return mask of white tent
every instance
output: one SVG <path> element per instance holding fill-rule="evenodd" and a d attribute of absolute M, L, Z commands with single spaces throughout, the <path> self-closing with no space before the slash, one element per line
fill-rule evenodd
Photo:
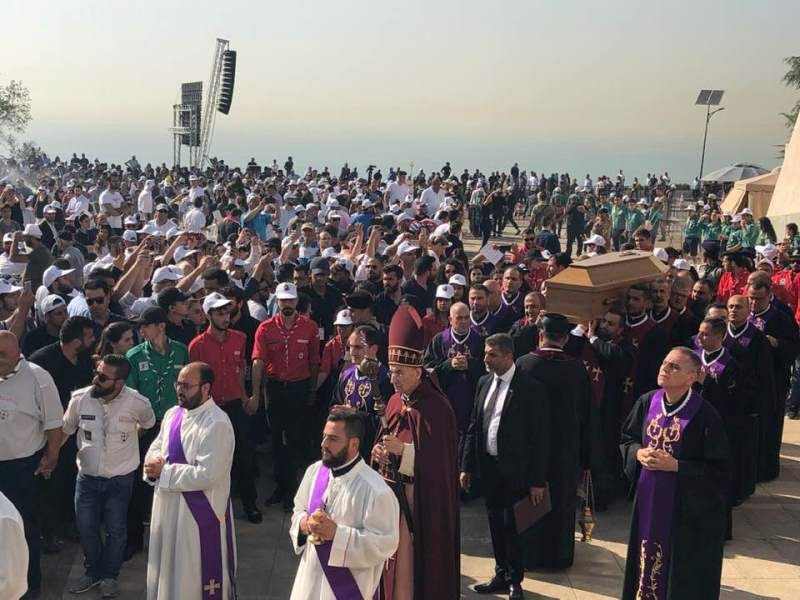
<path fill-rule="evenodd" d="M 735 214 L 748 206 L 756 219 L 766 215 L 781 168 L 778 167 L 771 172 L 754 177 L 737 181 L 725 197 L 721 205 L 723 211 L 730 214 Z"/>
<path fill-rule="evenodd" d="M 771 220 L 778 234 L 782 236 L 784 225 L 789 222 L 800 223 L 800 118 L 795 125 L 792 136 L 785 149 L 784 162 L 777 180 L 767 215 Z"/>

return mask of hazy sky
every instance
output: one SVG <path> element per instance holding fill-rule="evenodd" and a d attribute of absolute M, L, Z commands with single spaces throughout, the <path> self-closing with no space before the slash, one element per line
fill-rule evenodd
<path fill-rule="evenodd" d="M 254 155 L 262 163 L 292 155 L 298 167 L 327 165 L 338 170 L 340 163 L 438 167 L 449 159 L 455 168 L 508 169 L 515 160 L 525 169 L 613 175 L 621 167 L 629 177 L 668 169 L 675 180 L 688 180 L 698 172 L 705 112 L 693 104 L 700 88 L 725 89 L 724 111 L 712 118 L 705 171 L 743 160 L 771 167 L 778 165 L 776 147 L 789 136 L 779 112 L 788 110 L 800 94 L 783 86 L 783 57 L 798 54 L 799 0 L 649 0 L 641 1 L 409 0 L 402 2 L 371 0 L 232 2 L 116 1 L 42 2 L 3 0 L 0 45 L 0 82 L 20 78 L 32 91 L 34 119 L 25 137 L 64 157 L 76 151 L 118 162 L 134 154 L 142 161 L 172 161 L 172 141 L 168 129 L 181 82 L 208 79 L 216 36 L 226 38 L 239 55 L 231 115 L 218 115 L 212 154 L 241 165 Z"/>

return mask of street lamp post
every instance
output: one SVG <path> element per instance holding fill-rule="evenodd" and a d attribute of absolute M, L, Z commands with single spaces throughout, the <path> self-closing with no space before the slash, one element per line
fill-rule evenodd
<path fill-rule="evenodd" d="M 700 168 L 699 180 L 702 181 L 704 162 L 709 122 L 712 116 L 720 111 L 724 110 L 724 106 L 711 111 L 711 106 L 718 106 L 724 93 L 724 90 L 707 90 L 703 89 L 699 94 L 695 104 L 705 106 L 707 110 L 706 116 Z"/>

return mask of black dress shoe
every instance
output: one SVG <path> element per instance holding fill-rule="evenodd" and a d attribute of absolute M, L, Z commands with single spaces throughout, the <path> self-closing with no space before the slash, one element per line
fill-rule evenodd
<path fill-rule="evenodd" d="M 499 592 L 509 592 L 509 584 L 504 576 L 496 575 L 488 582 L 479 584 L 476 584 L 473 588 L 476 593 L 483 594 L 489 594 Z"/>
<path fill-rule="evenodd" d="M 263 519 L 262 513 L 254 506 L 250 507 L 245 507 L 244 510 L 247 518 L 250 523 L 257 524 L 261 523 Z"/>
<path fill-rule="evenodd" d="M 283 498 L 283 494 L 280 489 L 276 489 L 269 498 L 266 499 L 265 504 L 268 506 L 282 502 Z"/>
<path fill-rule="evenodd" d="M 509 600 L 524 600 L 524 593 L 520 584 L 511 583 L 509 587 Z"/>

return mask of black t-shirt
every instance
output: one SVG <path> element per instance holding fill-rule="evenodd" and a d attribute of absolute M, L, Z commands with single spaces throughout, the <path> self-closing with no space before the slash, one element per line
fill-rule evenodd
<path fill-rule="evenodd" d="M 62 406 L 66 409 L 70 399 L 72 391 L 89 385 L 92 379 L 93 365 L 89 351 L 83 351 L 78 354 L 77 365 L 70 362 L 64 355 L 59 342 L 55 342 L 36 351 L 30 357 L 30 361 L 45 369 L 52 377 L 58 391 Z"/>
<path fill-rule="evenodd" d="M 24 356 L 28 357 L 35 352 L 49 345 L 59 341 L 59 337 L 51 335 L 47 330 L 46 326 L 44 324 L 28 332 L 23 339 L 22 348 L 22 352 Z"/>
<path fill-rule="evenodd" d="M 342 294 L 335 288 L 331 285 L 327 284 L 325 289 L 323 295 L 318 294 L 312 286 L 304 290 L 311 300 L 311 311 L 313 320 L 324 330 L 325 334 L 324 341 L 330 340 L 334 333 L 334 324 L 335 316 L 338 310 L 344 306 L 344 300 Z"/>
<path fill-rule="evenodd" d="M 168 338 L 181 342 L 188 347 L 188 346 L 191 341 L 197 334 L 197 329 L 193 322 L 187 321 L 183 321 L 182 325 L 177 325 L 171 322 L 167 322 L 165 331 Z"/>

